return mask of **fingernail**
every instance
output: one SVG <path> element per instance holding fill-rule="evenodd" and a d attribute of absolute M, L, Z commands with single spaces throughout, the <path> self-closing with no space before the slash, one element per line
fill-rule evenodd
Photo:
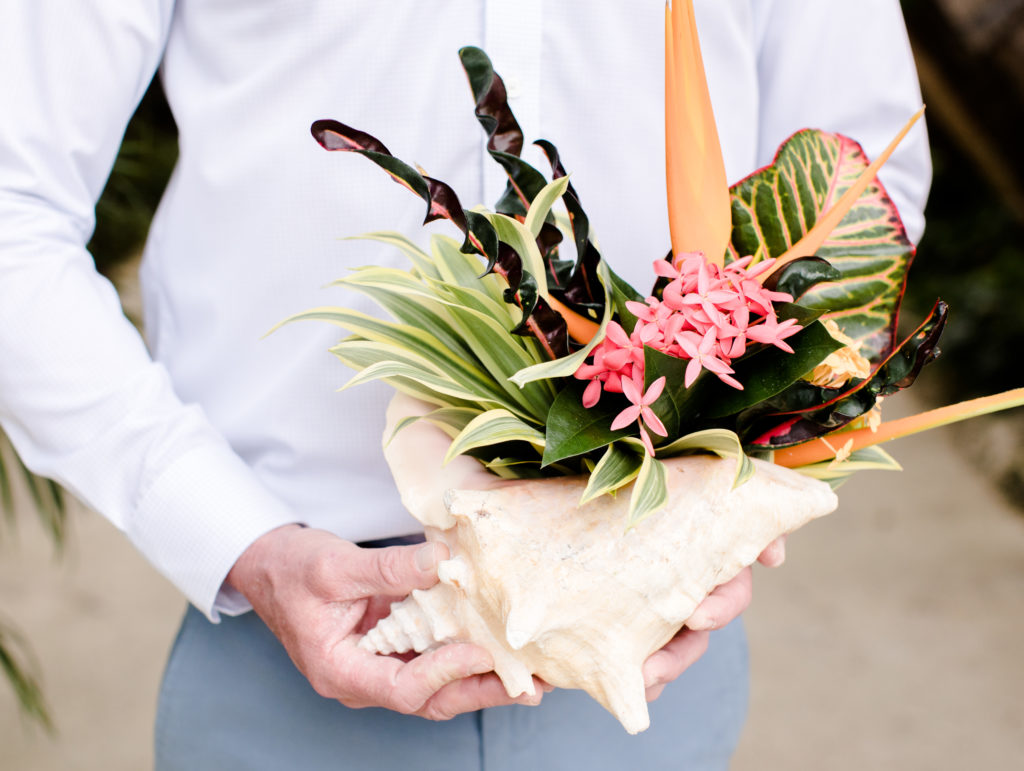
<path fill-rule="evenodd" d="M 695 613 L 686 621 L 686 626 L 695 631 L 703 631 L 714 630 L 716 623 L 713 618 L 702 613 Z"/>
<path fill-rule="evenodd" d="M 418 569 L 424 572 L 433 572 L 436 568 L 439 561 L 437 547 L 432 543 L 426 543 L 419 548 L 415 555 L 416 564 Z"/>

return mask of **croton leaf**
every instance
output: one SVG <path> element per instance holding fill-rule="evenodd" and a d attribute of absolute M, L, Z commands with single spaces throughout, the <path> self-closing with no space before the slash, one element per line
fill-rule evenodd
<path fill-rule="evenodd" d="M 571 274 L 561 291 L 560 298 L 572 306 L 591 308 L 599 306 L 604 294 L 599 281 L 596 267 L 601 257 L 590 236 L 589 220 L 580 203 L 578 195 L 570 182 L 562 197 L 568 213 L 576 247 L 577 259 Z M 534 143 L 543 150 L 551 165 L 553 179 L 559 179 L 567 176 L 557 149 L 550 141 L 539 140 Z"/>
<path fill-rule="evenodd" d="M 923 323 L 879 364 L 874 369 L 868 378 L 854 381 L 847 388 L 833 389 L 820 387 L 801 381 L 772 398 L 766 400 L 738 418 L 738 431 L 748 445 L 776 448 L 798 444 L 836 430 L 870 410 L 880 396 L 887 396 L 912 385 L 922 367 L 938 356 L 937 344 L 948 314 L 948 306 L 939 300 Z"/>
<path fill-rule="evenodd" d="M 547 182 L 542 174 L 520 158 L 523 145 L 523 134 L 507 102 L 507 93 L 502 79 L 494 71 L 490 60 L 482 50 L 474 47 L 465 47 L 459 50 L 460 60 L 467 75 L 476 104 L 475 115 L 488 136 L 487 149 L 490 154 L 505 170 L 509 178 L 509 186 L 495 208 L 496 212 L 512 215 L 525 215 L 530 203 Z"/>
<path fill-rule="evenodd" d="M 509 245 L 501 243 L 490 220 L 485 215 L 463 209 L 454 191 L 445 183 L 421 174 L 415 169 L 392 155 L 384 145 L 373 136 L 330 119 L 313 122 L 311 130 L 314 137 L 326 150 L 354 152 L 368 158 L 386 171 L 394 180 L 423 198 L 429 207 L 424 223 L 443 218 L 448 219 L 460 229 L 466 237 L 461 251 L 481 253 L 487 260 L 487 272 L 493 270 L 504 276 L 510 285 L 505 301 L 519 305 L 523 312 L 522 322 L 515 329 L 516 334 L 533 335 L 552 359 L 568 354 L 568 341 L 564 321 L 550 308 L 538 315 L 536 311 L 538 300 L 536 285 L 529 280 L 529 274 L 523 271 L 519 253 Z M 535 171 L 528 188 L 532 194 L 540 193 L 545 183 L 544 177 Z"/>
<path fill-rule="evenodd" d="M 459 50 L 460 61 L 469 80 L 471 89 L 476 103 L 476 115 L 489 137 L 488 145 L 490 149 L 520 156 L 524 143 L 523 134 L 520 127 L 508 105 L 507 94 L 503 81 L 494 71 L 491 61 L 485 52 L 475 47 L 467 46 Z"/>
<path fill-rule="evenodd" d="M 879 181 L 872 182 L 816 254 L 840 272 L 842 278 L 817 284 L 796 300 L 805 305 L 830 308 L 829 318 L 834 318 L 844 333 L 862 344 L 862 353 L 874 362 L 884 358 L 894 347 L 897 312 L 905 285 L 906 273 L 914 253 L 893 203 Z M 755 254 L 768 258 L 781 255 L 815 224 L 818 218 L 851 186 L 869 162 L 859 144 L 841 135 L 808 129 L 791 136 L 780 148 L 772 164 L 735 184 L 731 189 L 733 224 L 730 252 L 733 257 Z"/>
<path fill-rule="evenodd" d="M 397 182 L 418 195 L 428 204 L 428 210 L 423 224 L 442 218 L 450 220 L 466 235 L 470 230 L 462 207 L 455 192 L 445 183 L 423 175 L 415 169 L 392 155 L 384 144 L 371 135 L 332 119 L 323 119 L 313 122 L 310 133 L 325 150 L 353 152 L 367 157 L 383 169 Z"/>

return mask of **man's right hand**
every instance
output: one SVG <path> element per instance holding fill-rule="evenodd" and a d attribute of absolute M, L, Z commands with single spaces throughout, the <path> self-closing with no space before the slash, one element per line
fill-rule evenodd
<path fill-rule="evenodd" d="M 275 529 L 256 540 L 241 556 L 228 575 L 228 583 L 244 595 L 285 648 L 294 663 L 319 694 L 353 708 L 381 707 L 434 720 L 445 720 L 465 712 L 512 703 L 539 704 L 544 685 L 535 679 L 536 695 L 510 699 L 493 669 L 493 661 L 487 650 L 468 643 L 450 644 L 407 660 L 372 654 L 356 647 L 361 636 L 389 611 L 390 603 L 407 595 L 414 589 L 425 589 L 437 583 L 436 565 L 448 557 L 445 545 L 433 543 L 366 550 L 324 531 L 290 525 Z"/>

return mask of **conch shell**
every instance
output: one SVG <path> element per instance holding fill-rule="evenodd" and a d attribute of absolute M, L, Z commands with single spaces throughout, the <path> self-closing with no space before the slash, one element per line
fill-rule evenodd
<path fill-rule="evenodd" d="M 837 508 L 837 498 L 827 485 L 771 463 L 757 461 L 754 477 L 733 489 L 735 462 L 701 455 L 666 460 L 670 504 L 627 532 L 628 490 L 578 506 L 587 479 L 580 477 L 517 481 L 490 490 L 448 490 L 443 499 L 448 516 L 426 528 L 428 539 L 446 542 L 451 558 L 439 565 L 440 582 L 429 590 L 414 592 L 362 639 L 361 647 L 380 653 L 422 651 L 448 641 L 469 641 L 490 650 L 497 672 L 510 696 L 533 692 L 532 674 L 557 687 L 583 689 L 616 716 L 630 734 L 650 726 L 641 667 L 648 656 L 671 640 L 704 597 L 752 563 L 771 540 Z"/>

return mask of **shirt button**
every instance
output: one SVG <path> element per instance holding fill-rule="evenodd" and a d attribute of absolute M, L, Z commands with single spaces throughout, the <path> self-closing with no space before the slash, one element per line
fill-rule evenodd
<path fill-rule="evenodd" d="M 517 77 L 511 76 L 505 80 L 505 82 L 507 97 L 511 99 L 518 99 L 522 94 L 522 89 L 521 82 Z"/>

